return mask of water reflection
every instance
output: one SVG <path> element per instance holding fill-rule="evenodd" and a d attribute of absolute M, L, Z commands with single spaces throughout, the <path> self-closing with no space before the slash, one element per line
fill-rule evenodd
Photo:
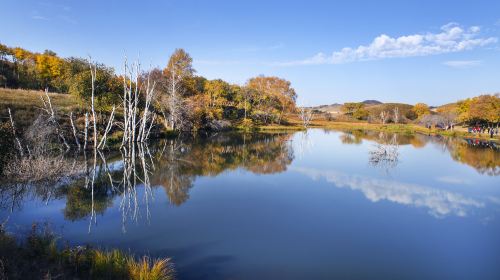
<path fill-rule="evenodd" d="M 374 146 L 369 152 L 370 156 L 369 161 L 372 166 L 378 167 L 384 169 L 388 173 L 389 171 L 397 166 L 399 158 L 399 149 L 398 136 L 397 134 L 389 135 L 380 131 L 378 141 Z"/>
<path fill-rule="evenodd" d="M 484 208 L 489 198 L 478 199 L 466 197 L 462 194 L 441 189 L 389 180 L 378 179 L 364 176 L 347 174 L 335 171 L 303 168 L 295 168 L 294 170 L 310 177 L 315 180 L 322 178 L 340 188 L 348 188 L 352 190 L 361 191 L 366 198 L 373 202 L 377 202 L 385 200 L 404 205 L 427 208 L 430 214 L 436 217 L 443 217 L 449 215 L 454 215 L 464 217 L 474 208 Z"/>
<path fill-rule="evenodd" d="M 361 144 L 365 140 L 372 141 L 376 144 L 369 154 L 378 155 L 369 161 L 376 166 L 383 162 L 383 166 L 391 168 L 395 167 L 399 158 L 398 151 L 400 146 L 410 145 L 417 149 L 425 147 L 427 145 L 433 145 L 448 153 L 451 157 L 454 160 L 472 167 L 481 174 L 496 176 L 500 175 L 500 146 L 497 142 L 475 139 L 468 139 L 457 137 L 449 137 L 423 134 L 409 135 L 381 132 L 354 130 L 356 131 L 342 133 L 340 137 L 342 144 Z"/>
<path fill-rule="evenodd" d="M 127 223 L 150 219 L 150 204 L 155 198 L 153 188 L 163 188 L 171 205 L 179 206 L 189 200 L 191 188 L 198 177 L 207 176 L 213 177 L 227 171 L 241 169 L 256 174 L 271 174 L 285 172 L 296 158 L 291 140 L 294 135 L 290 133 L 262 133 L 258 134 L 224 133 L 205 138 L 177 139 L 165 140 L 151 146 L 133 145 L 105 154 L 99 152 L 70 160 L 80 175 L 61 179 L 56 182 L 36 182 L 24 183 L 4 181 L 0 190 L 0 208 L 9 211 L 20 211 L 28 200 L 38 200 L 48 204 L 53 200 L 62 200 L 65 204 L 63 211 L 64 219 L 71 221 L 89 220 L 89 231 L 108 208 L 116 207 L 122 215 L 122 228 L 125 232 Z M 471 210 L 485 208 L 493 200 L 482 197 L 470 197 L 453 191 L 430 187 L 423 184 L 411 184 L 330 170 L 319 170 L 305 166 L 292 169 L 315 179 L 323 178 L 338 187 L 361 191 L 367 199 L 374 202 L 385 200 L 400 204 L 424 208 L 437 218 L 449 215 L 467 216 Z M 500 176 L 500 153 L 496 144 L 492 143 L 423 135 L 400 135 L 376 132 L 356 131 L 339 135 L 341 143 L 361 145 L 365 141 L 369 141 L 368 159 L 371 166 L 388 171 L 398 165 L 401 157 L 400 150 L 402 146 L 409 145 L 419 149 L 431 144 L 449 154 L 452 159 L 474 168 L 477 172 L 491 176 Z M 300 161 L 313 147 L 310 133 L 299 133 L 295 147 Z M 442 175 L 436 181 L 450 184 L 465 185 L 470 183 L 458 178 Z M 138 192 L 138 186 L 144 190 Z"/>

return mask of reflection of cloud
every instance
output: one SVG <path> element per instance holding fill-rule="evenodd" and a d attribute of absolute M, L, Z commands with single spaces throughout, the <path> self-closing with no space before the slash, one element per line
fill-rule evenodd
<path fill-rule="evenodd" d="M 472 182 L 468 180 L 461 178 L 449 176 L 442 176 L 435 179 L 438 181 L 444 183 L 453 184 L 457 184 L 464 185 L 464 184 L 468 185 L 472 184 Z"/>
<path fill-rule="evenodd" d="M 377 202 L 382 200 L 386 200 L 400 204 L 418 207 L 428 208 L 431 215 L 438 217 L 443 217 L 449 215 L 454 215 L 462 217 L 466 216 L 469 208 L 481 208 L 485 207 L 485 203 L 477 200 L 465 197 L 461 194 L 435 188 L 380 179 L 370 178 L 358 175 L 350 175 L 341 173 L 334 171 L 324 171 L 308 168 L 291 168 L 291 169 L 311 177 L 315 180 L 323 177 L 329 182 L 340 188 L 347 188 L 360 191 L 364 194 L 366 198 L 373 202 Z"/>

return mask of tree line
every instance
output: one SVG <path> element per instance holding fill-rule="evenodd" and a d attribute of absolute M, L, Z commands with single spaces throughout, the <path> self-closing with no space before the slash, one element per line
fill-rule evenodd
<path fill-rule="evenodd" d="M 296 111 L 296 93 L 290 82 L 282 78 L 270 76 L 258 76 L 250 79 L 243 85 L 231 84 L 221 79 L 209 80 L 202 76 L 196 74 L 191 56 L 184 49 L 176 49 L 164 69 L 156 68 L 141 72 L 137 81 L 138 86 L 145 84 L 148 77 L 155 83 L 155 93 L 151 103 L 152 113 L 159 116 L 157 122 L 172 130 L 183 131 L 205 129 L 219 129 L 236 125 L 247 127 L 257 124 L 281 124 L 285 119 L 286 114 Z M 121 103 L 124 87 L 123 77 L 116 74 L 114 69 L 103 64 L 96 64 L 94 79 L 87 59 L 73 57 L 62 58 L 52 51 L 47 50 L 42 53 L 31 52 L 19 47 L 10 47 L 0 44 L 0 87 L 43 90 L 77 96 L 83 102 L 90 103 L 94 94 L 96 110 L 107 111 Z M 146 102 L 142 96 L 140 102 Z"/>
<path fill-rule="evenodd" d="M 342 105 L 341 110 L 344 117 L 357 120 L 366 120 L 372 122 L 379 122 L 384 124 L 389 122 L 396 123 L 418 123 L 443 127 L 454 125 L 460 123 L 466 125 L 478 125 L 490 127 L 498 126 L 500 123 L 500 94 L 486 94 L 462 100 L 435 108 L 432 108 L 428 105 L 424 103 L 417 103 L 414 105 L 395 103 L 388 103 L 371 106 L 368 106 L 362 102 L 348 102 Z"/>

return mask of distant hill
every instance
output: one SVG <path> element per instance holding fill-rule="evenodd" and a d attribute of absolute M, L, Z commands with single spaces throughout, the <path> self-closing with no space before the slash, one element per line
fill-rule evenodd
<path fill-rule="evenodd" d="M 342 104 L 336 103 L 328 105 L 321 105 L 313 107 L 308 107 L 311 109 L 327 113 L 335 114 L 339 114 L 341 111 Z"/>
<path fill-rule="evenodd" d="M 370 113 L 373 116 L 379 116 L 382 111 L 387 111 L 392 113 L 395 108 L 397 107 L 401 115 L 406 115 L 408 111 L 410 111 L 413 107 L 413 105 L 401 103 L 382 103 L 380 104 L 368 106 L 366 108 Z"/>
<path fill-rule="evenodd" d="M 393 112 L 394 108 L 398 107 L 400 114 L 405 115 L 408 111 L 412 109 L 413 105 L 401 103 L 383 103 L 377 100 L 366 100 L 361 103 L 365 103 L 365 108 L 369 111 L 372 116 L 378 116 L 381 111 L 386 111 Z M 322 112 L 329 113 L 334 115 L 338 115 L 342 114 L 341 107 L 342 109 L 343 104 L 336 103 L 328 105 L 322 105 L 309 108 L 315 110 Z"/>
<path fill-rule="evenodd" d="M 365 100 L 361 102 L 367 105 L 376 105 L 383 104 L 383 103 L 377 100 Z"/>
<path fill-rule="evenodd" d="M 323 112 L 334 114 L 340 114 L 343 104 L 337 103 L 333 103 L 335 104 L 325 105 L 321 105 L 312 107 L 308 107 L 311 109 Z M 377 100 L 365 100 L 360 103 L 363 103 L 368 107 L 380 105 L 385 103 L 383 103 Z"/>

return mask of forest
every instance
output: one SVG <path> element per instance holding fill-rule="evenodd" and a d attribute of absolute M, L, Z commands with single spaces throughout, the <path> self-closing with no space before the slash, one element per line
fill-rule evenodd
<path fill-rule="evenodd" d="M 81 104 L 90 105 L 93 92 L 95 100 L 95 109 L 100 113 L 111 112 L 113 106 L 117 106 L 123 102 L 124 83 L 137 87 L 139 103 L 146 103 L 145 85 L 149 79 L 154 86 L 150 102 L 152 113 L 160 117 L 155 122 L 163 124 L 166 129 L 179 131 L 218 130 L 234 126 L 251 127 L 256 124 L 281 124 L 286 114 L 295 111 L 297 94 L 289 81 L 276 77 L 261 76 L 250 78 L 245 85 L 234 85 L 220 79 L 209 80 L 197 74 L 192 65 L 193 58 L 183 49 L 176 49 L 163 70 L 158 68 L 143 70 L 137 62 L 128 65 L 125 74 L 118 75 L 113 68 L 81 58 L 62 58 L 52 51 L 47 50 L 42 53 L 31 52 L 19 47 L 10 47 L 0 44 L 0 87 L 37 90 L 73 95 Z M 131 70 L 137 77 L 133 82 L 125 77 Z M 94 67 L 96 77 L 93 77 L 89 65 Z"/>

